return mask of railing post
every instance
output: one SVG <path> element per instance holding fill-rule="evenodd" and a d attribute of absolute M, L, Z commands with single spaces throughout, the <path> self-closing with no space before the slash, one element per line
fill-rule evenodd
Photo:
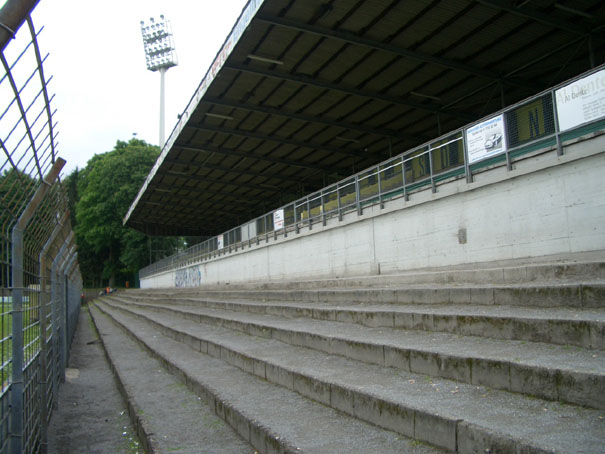
<path fill-rule="evenodd" d="M 404 200 L 407 201 L 409 200 L 409 196 L 407 190 L 406 169 L 406 159 L 403 155 L 401 159 L 402 171 L 403 190 L 404 196 Z"/>
<path fill-rule="evenodd" d="M 434 169 L 433 165 L 433 161 L 432 150 L 430 143 L 428 147 L 429 167 L 430 177 L 431 183 L 432 193 L 436 193 L 436 188 L 434 178 L 434 174 L 433 169 Z"/>
<path fill-rule="evenodd" d="M 360 217 L 363 213 L 361 205 L 360 196 L 359 176 L 355 175 L 354 179 L 355 187 L 356 201 L 357 213 Z"/>
<path fill-rule="evenodd" d="M 465 171 L 465 173 L 467 184 L 469 184 L 473 182 L 472 170 L 471 171 L 470 165 L 468 161 L 467 144 L 466 137 L 466 129 L 462 129 L 462 149 L 464 161 Z"/>
<path fill-rule="evenodd" d="M 557 152 L 557 156 L 562 156 L 563 152 L 562 143 L 560 135 L 560 129 L 558 119 L 558 114 L 556 100 L 556 94 L 555 90 L 550 91 L 552 95 L 553 117 L 554 115 L 553 121 L 555 128 L 555 132 Z"/>

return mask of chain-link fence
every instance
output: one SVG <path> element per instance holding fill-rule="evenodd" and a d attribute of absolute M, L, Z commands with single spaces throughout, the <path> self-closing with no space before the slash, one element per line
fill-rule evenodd
<path fill-rule="evenodd" d="M 59 175 L 65 162 L 57 156 L 57 133 L 49 87 L 50 78 L 45 75 L 43 65 L 46 58 L 42 56 L 38 42 L 40 30 L 36 30 L 30 14 L 37 1 L 24 0 L 20 2 L 7 2 L 0 10 L 0 46 L 3 71 L 0 75 L 0 145 L 3 158 L 0 162 L 0 379 L 0 454 L 42 453 L 46 452 L 46 429 L 56 400 L 58 384 L 63 378 L 68 355 L 68 347 L 74 333 L 79 311 L 82 285 L 68 209 L 67 196 Z"/>

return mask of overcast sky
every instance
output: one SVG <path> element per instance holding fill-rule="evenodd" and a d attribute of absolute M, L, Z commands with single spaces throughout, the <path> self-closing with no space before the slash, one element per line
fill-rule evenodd
<path fill-rule="evenodd" d="M 168 70 L 166 77 L 166 140 L 176 123 L 178 114 L 183 111 L 235 22 L 247 0 L 107 0 L 96 2 L 77 0 L 41 0 L 32 15 L 36 28 L 45 27 L 39 39 L 42 54 L 51 53 L 44 66 L 47 77 L 53 76 L 49 92 L 57 94 L 52 106 L 57 109 L 59 155 L 68 161 L 64 174 L 70 173 L 76 166 L 82 168 L 93 155 L 112 150 L 117 140 L 129 140 L 135 132 L 138 138 L 157 145 L 159 141 L 159 102 L 160 74 L 146 69 L 140 26 L 141 19 L 148 23 L 150 17 L 159 18 L 161 13 L 171 22 L 179 65 Z"/>

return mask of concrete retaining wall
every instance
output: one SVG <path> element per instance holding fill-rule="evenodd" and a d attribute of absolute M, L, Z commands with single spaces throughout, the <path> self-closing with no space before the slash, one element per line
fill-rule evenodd
<path fill-rule="evenodd" d="M 605 134 L 598 134 L 566 144 L 563 156 L 558 157 L 554 150 L 535 154 L 515 163 L 511 172 L 502 166 L 486 170 L 475 176 L 473 184 L 461 179 L 438 186 L 438 192 L 434 194 L 430 189 L 412 194 L 409 201 L 400 198 L 386 203 L 383 210 L 378 205 L 365 208 L 362 217 L 352 212 L 341 221 L 336 218 L 328 220 L 327 225 L 315 224 L 310 231 L 306 226 L 297 234 L 293 233 L 253 245 L 180 270 L 157 274 L 141 280 L 141 287 L 148 288 L 195 286 L 220 283 L 376 274 L 423 268 L 601 250 L 605 250 Z"/>

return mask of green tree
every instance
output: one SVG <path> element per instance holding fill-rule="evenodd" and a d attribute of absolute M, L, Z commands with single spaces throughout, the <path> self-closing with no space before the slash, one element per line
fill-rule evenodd
<path fill-rule="evenodd" d="M 124 280 L 131 280 L 139 268 L 149 263 L 149 238 L 141 233 L 124 227 L 122 221 L 159 154 L 159 148 L 137 139 L 132 139 L 128 142 L 118 141 L 114 149 L 110 152 L 94 156 L 87 164 L 85 169 L 78 171 L 77 181 L 76 225 L 75 231 L 82 271 L 87 284 L 104 283 L 111 285 L 123 284 Z M 153 240 L 162 243 L 162 249 L 172 254 L 178 244 L 177 238 L 164 238 Z M 161 257 L 154 256 L 155 261 Z"/>

